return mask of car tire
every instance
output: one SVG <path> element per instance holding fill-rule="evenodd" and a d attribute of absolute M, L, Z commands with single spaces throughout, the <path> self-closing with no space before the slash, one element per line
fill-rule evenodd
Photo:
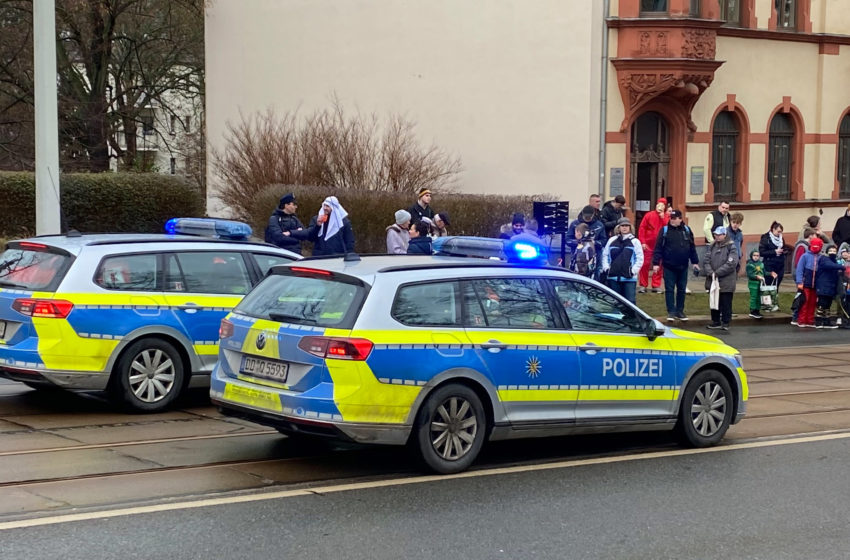
<path fill-rule="evenodd" d="M 677 427 L 680 438 L 684 444 L 694 447 L 707 447 L 715 445 L 722 440 L 732 421 L 734 396 L 727 378 L 717 370 L 703 370 L 692 377 L 683 394 Z"/>
<path fill-rule="evenodd" d="M 414 451 L 427 468 L 441 474 L 450 474 L 466 470 L 477 457 L 488 431 L 487 420 L 481 400 L 471 388 L 460 384 L 449 384 L 436 389 L 427 399 L 417 413 L 411 444 Z"/>
<path fill-rule="evenodd" d="M 139 412 L 156 412 L 166 409 L 178 398 L 184 385 L 184 365 L 180 355 L 173 345 L 160 339 L 150 338 L 137 341 L 127 347 L 119 359 L 113 372 L 112 386 L 115 396 L 131 410 Z"/>

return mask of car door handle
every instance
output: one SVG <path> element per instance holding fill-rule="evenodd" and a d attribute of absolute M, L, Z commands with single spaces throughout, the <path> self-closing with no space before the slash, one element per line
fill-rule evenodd
<path fill-rule="evenodd" d="M 177 308 L 191 314 L 197 312 L 202 307 L 197 304 L 190 302 L 185 303 L 185 304 L 177 306 Z"/>
<path fill-rule="evenodd" d="M 592 355 L 596 354 L 597 350 L 598 351 L 602 349 L 594 343 L 588 343 L 579 347 L 579 351 L 586 352 Z"/>
<path fill-rule="evenodd" d="M 482 349 L 485 349 L 492 352 L 497 352 L 507 348 L 507 344 L 502 343 L 497 340 L 492 339 L 480 345 Z"/>

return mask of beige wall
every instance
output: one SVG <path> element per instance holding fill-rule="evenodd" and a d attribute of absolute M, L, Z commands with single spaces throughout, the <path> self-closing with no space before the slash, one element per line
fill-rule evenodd
<path fill-rule="evenodd" d="M 460 2 L 453 0 L 216 0 L 206 12 L 207 118 L 209 147 L 221 148 L 226 122 L 271 107 L 279 113 L 298 109 L 302 114 L 326 107 L 333 93 L 349 108 L 367 112 L 403 114 L 417 123 L 417 133 L 423 144 L 433 143 L 461 157 L 465 170 L 459 183 L 464 191 L 496 193 L 551 193 L 561 198 L 586 200 L 587 193 L 597 191 L 602 2 L 591 0 L 505 0 L 498 2 Z M 211 192 L 216 188 L 216 178 L 210 175 Z"/>

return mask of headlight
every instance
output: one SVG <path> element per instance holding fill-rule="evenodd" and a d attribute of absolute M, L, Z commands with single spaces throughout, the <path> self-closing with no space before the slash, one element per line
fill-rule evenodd
<path fill-rule="evenodd" d="M 743 364 L 743 358 L 742 354 L 738 353 L 740 354 L 735 354 L 734 359 L 738 362 L 739 366 L 739 367 L 743 369 L 744 365 Z"/>

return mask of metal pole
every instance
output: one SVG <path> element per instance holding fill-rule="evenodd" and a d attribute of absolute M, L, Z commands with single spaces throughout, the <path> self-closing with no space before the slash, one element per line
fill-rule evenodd
<path fill-rule="evenodd" d="M 54 234 L 59 233 L 61 228 L 60 219 L 57 96 L 55 10 L 54 0 L 34 0 L 33 24 L 34 38 L 34 76 L 35 130 L 36 228 L 37 235 Z"/>
<path fill-rule="evenodd" d="M 601 68 L 601 83 L 599 137 L 599 180 L 598 191 L 603 200 L 607 199 L 605 186 L 606 180 L 606 152 L 607 108 L 608 71 L 609 45 L 609 31 L 607 21 L 610 15 L 610 0 L 605 0 L 603 14 L 603 33 Z"/>

